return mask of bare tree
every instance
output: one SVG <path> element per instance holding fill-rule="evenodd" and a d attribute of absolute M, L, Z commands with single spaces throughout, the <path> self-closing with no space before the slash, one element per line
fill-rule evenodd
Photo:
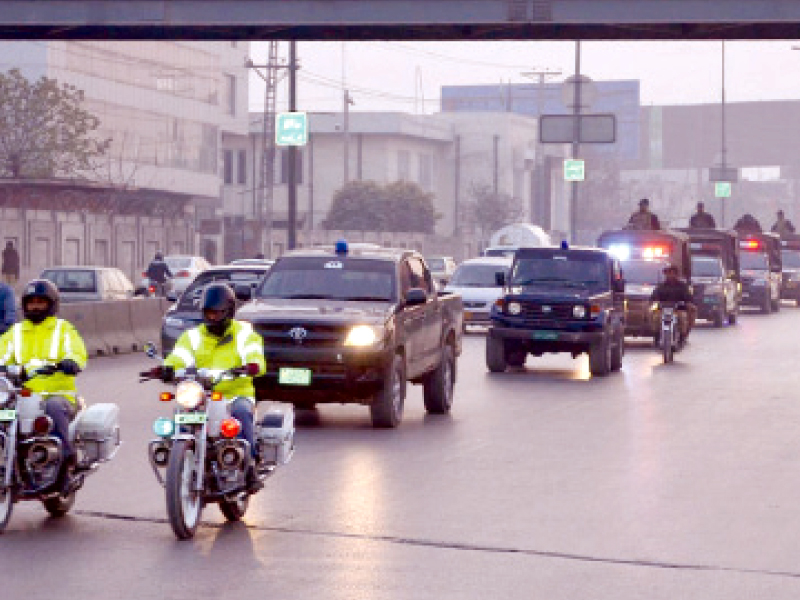
<path fill-rule="evenodd" d="M 490 234 L 506 225 L 518 222 L 524 217 L 524 208 L 522 200 L 504 193 L 496 192 L 487 184 L 477 184 L 473 183 L 470 187 L 469 195 L 472 200 L 466 204 L 466 218 L 480 231 L 483 238 L 487 238 Z"/>

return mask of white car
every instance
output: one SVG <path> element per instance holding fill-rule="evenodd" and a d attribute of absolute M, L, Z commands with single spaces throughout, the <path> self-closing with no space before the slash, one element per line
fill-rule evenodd
<path fill-rule="evenodd" d="M 465 261 L 457 268 L 445 290 L 447 292 L 457 293 L 462 296 L 464 311 L 464 327 L 470 324 L 489 325 L 491 308 L 495 301 L 502 296 L 503 287 L 497 284 L 497 272 L 504 272 L 508 274 L 514 259 L 510 257 L 482 257 Z"/>
<path fill-rule="evenodd" d="M 205 258 L 199 256 L 169 255 L 164 258 L 173 276 L 169 283 L 168 290 L 168 298 L 175 299 L 181 295 L 198 274 L 206 270 L 211 266 Z M 142 281 L 141 286 L 145 289 L 150 282 L 145 275 L 146 269 L 142 273 Z"/>

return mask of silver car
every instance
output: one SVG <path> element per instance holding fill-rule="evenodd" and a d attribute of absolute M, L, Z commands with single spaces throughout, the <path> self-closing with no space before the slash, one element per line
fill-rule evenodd
<path fill-rule="evenodd" d="M 502 286 L 497 285 L 496 276 L 497 272 L 508 272 L 511 267 L 513 258 L 509 257 L 482 257 L 468 260 L 459 265 L 446 288 L 446 292 L 458 293 L 462 296 L 464 311 L 464 328 L 471 324 L 486 325 L 490 323 L 491 308 L 495 301 L 502 296 Z"/>
<path fill-rule="evenodd" d="M 117 268 L 84 266 L 65 267 L 53 267 L 43 270 L 40 277 L 51 281 L 59 289 L 61 301 L 67 303 L 72 302 L 118 300 L 128 299 L 134 297 L 134 288 L 127 276 Z"/>
<path fill-rule="evenodd" d="M 428 266 L 432 276 L 437 285 L 446 286 L 450 280 L 457 267 L 456 262 L 452 257 L 443 256 L 437 257 L 432 256 L 430 257 L 425 257 L 425 261 Z"/>

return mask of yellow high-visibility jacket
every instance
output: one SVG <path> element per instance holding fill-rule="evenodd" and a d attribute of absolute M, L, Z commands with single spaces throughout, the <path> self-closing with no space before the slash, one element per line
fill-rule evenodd
<path fill-rule="evenodd" d="M 71 359 L 82 369 L 86 368 L 87 356 L 84 342 L 72 324 L 65 320 L 54 317 L 48 317 L 38 325 L 26 320 L 12 326 L 0 339 L 0 365 L 21 365 L 29 372 L 46 364 L 55 364 L 66 359 Z M 25 383 L 25 387 L 36 393 L 48 395 L 63 395 L 72 402 L 76 401 L 75 377 L 58 372 L 50 376 L 40 375 L 33 377 Z"/>
<path fill-rule="evenodd" d="M 164 364 L 179 369 L 190 367 L 225 370 L 252 363 L 259 364 L 259 376 L 267 371 L 262 338 L 252 330 L 252 326 L 248 323 L 233 320 L 223 336 L 219 337 L 210 334 L 204 324 L 184 332 L 179 338 L 171 354 L 165 359 Z M 254 398 L 255 392 L 253 378 L 244 376 L 231 380 L 224 380 L 216 385 L 215 391 L 220 392 L 226 400 L 232 400 L 238 397 Z"/>

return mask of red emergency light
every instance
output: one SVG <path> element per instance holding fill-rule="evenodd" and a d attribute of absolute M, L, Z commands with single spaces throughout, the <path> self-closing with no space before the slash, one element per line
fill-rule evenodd
<path fill-rule="evenodd" d="M 761 243 L 757 240 L 742 240 L 740 243 L 740 248 L 747 250 L 757 250 L 761 248 Z"/>
<path fill-rule="evenodd" d="M 661 246 L 654 246 L 650 247 L 646 247 L 642 249 L 642 257 L 645 259 L 654 259 L 665 258 L 669 256 L 668 248 Z"/>

